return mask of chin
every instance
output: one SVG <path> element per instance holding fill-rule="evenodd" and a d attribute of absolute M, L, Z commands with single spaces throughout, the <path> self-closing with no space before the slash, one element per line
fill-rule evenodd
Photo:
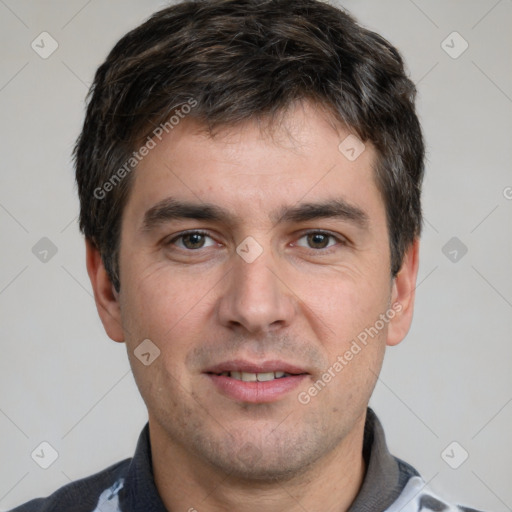
<path fill-rule="evenodd" d="M 290 433 L 280 436 L 270 433 L 266 434 L 272 438 L 272 442 L 267 442 L 263 446 L 256 441 L 257 434 L 252 442 L 248 437 L 240 439 L 236 442 L 233 438 L 225 439 L 215 446 L 213 443 L 196 445 L 201 453 L 202 458 L 207 460 L 216 470 L 228 475 L 230 479 L 239 480 L 241 485 L 245 482 L 258 482 L 262 484 L 289 481 L 300 476 L 312 468 L 310 467 L 331 449 L 327 444 L 316 438 L 313 432 L 309 433 L 294 434 Z"/>
<path fill-rule="evenodd" d="M 227 474 L 231 480 L 238 480 L 242 483 L 244 482 L 251 483 L 258 482 L 262 484 L 273 484 L 277 482 L 287 482 L 299 476 L 307 470 L 308 464 L 304 464 L 298 461 L 290 461 L 289 457 L 282 460 L 275 459 L 269 462 L 268 460 L 259 460 L 251 465 L 244 460 L 231 460 L 213 461 L 218 469 Z"/>

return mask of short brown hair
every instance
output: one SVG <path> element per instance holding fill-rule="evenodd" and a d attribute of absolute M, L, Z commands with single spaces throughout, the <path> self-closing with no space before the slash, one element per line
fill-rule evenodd
<path fill-rule="evenodd" d="M 370 141 L 377 149 L 376 183 L 384 198 L 390 242 L 391 274 L 395 276 L 401 266 L 405 250 L 421 232 L 421 185 L 424 169 L 424 143 L 414 104 L 416 88 L 406 75 L 402 58 L 396 49 L 379 35 L 359 26 L 347 12 L 317 0 L 200 0 L 182 2 L 155 13 L 150 19 L 124 36 L 115 46 L 97 71 L 89 95 L 85 122 L 74 151 L 80 206 L 80 229 L 98 248 L 109 276 L 116 289 L 120 289 L 118 258 L 121 219 L 132 181 L 132 175 L 126 165 L 143 139 L 153 140 L 152 130 L 174 113 L 178 107 L 195 102 L 189 114 L 210 129 L 263 117 L 272 119 L 297 100 L 312 100 L 324 107 L 363 141 Z"/>

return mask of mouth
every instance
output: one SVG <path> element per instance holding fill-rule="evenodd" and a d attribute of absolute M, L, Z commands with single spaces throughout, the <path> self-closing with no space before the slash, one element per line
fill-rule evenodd
<path fill-rule="evenodd" d="M 294 375 L 283 371 L 269 372 L 254 373 L 250 372 L 234 371 L 227 371 L 217 374 L 213 374 L 220 376 L 229 377 L 233 379 L 242 381 L 247 382 L 265 382 L 277 379 L 285 378 Z"/>
<path fill-rule="evenodd" d="M 256 363 L 240 360 L 235 360 L 218 364 L 207 369 L 203 373 L 207 375 L 217 391 L 234 401 L 254 403 L 264 403 L 273 402 L 283 398 L 293 389 L 297 387 L 301 381 L 310 374 L 306 370 L 282 361 L 269 361 L 262 363 Z"/>

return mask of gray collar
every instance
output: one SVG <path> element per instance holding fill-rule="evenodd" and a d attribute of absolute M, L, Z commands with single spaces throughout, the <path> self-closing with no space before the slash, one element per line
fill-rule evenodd
<path fill-rule="evenodd" d="M 364 433 L 363 454 L 366 464 L 366 474 L 360 491 L 348 512 L 369 512 L 384 511 L 398 498 L 409 479 L 413 476 L 419 475 L 417 471 L 405 462 L 391 455 L 387 447 L 384 432 L 381 424 L 373 410 L 368 406 Z"/>
<path fill-rule="evenodd" d="M 409 479 L 418 474 L 413 468 L 404 462 L 392 456 L 388 450 L 382 426 L 372 409 L 368 408 L 367 413 L 364 434 L 363 453 L 367 469 L 363 484 L 359 493 L 348 512 L 373 512 L 384 511 L 397 499 Z M 150 510 L 154 512 L 166 512 L 154 482 L 152 467 L 148 424 L 146 424 L 140 436 L 135 455 L 130 464 L 125 484 L 120 493 L 122 505 L 122 510 Z"/>

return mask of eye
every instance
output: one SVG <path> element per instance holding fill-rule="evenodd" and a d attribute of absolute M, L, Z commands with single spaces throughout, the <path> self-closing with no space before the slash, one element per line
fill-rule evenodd
<path fill-rule="evenodd" d="M 296 245 L 303 247 L 307 247 L 313 249 L 325 249 L 334 245 L 337 243 L 343 243 L 342 240 L 329 233 L 321 231 L 315 231 L 307 233 L 300 238 Z M 305 239 L 305 244 L 300 241 Z"/>
<path fill-rule="evenodd" d="M 184 233 L 174 238 L 168 242 L 168 245 L 175 245 L 183 249 L 190 250 L 195 250 L 215 245 L 216 242 L 206 233 L 201 231 L 189 231 L 191 232 Z M 209 239 L 211 243 L 206 244 L 207 239 Z"/>

